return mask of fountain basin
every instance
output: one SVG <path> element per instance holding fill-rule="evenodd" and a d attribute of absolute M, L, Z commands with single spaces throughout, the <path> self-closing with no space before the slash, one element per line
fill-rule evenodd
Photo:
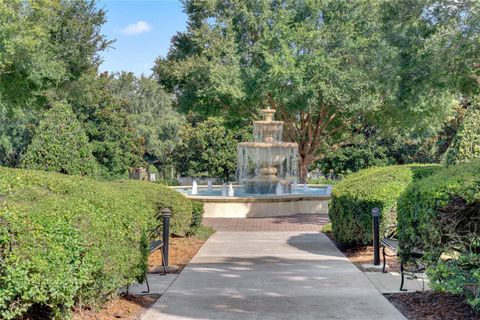
<path fill-rule="evenodd" d="M 274 194 L 262 195 L 255 195 L 241 192 L 239 186 L 235 186 L 235 196 L 231 197 L 221 196 L 221 187 L 215 186 L 210 193 L 205 187 L 199 186 L 197 195 L 190 195 L 191 187 L 172 187 L 176 190 L 184 195 L 191 200 L 203 202 L 204 206 L 204 217 L 213 218 L 235 218 L 258 217 L 265 217 L 286 216 L 296 214 L 313 214 L 328 213 L 328 202 L 330 198 L 331 186 L 309 185 L 309 190 L 305 193 L 301 185 L 290 193 L 279 195 Z"/>

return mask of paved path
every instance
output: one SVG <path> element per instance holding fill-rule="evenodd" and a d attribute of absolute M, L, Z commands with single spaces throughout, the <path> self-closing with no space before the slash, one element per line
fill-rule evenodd
<path fill-rule="evenodd" d="M 145 315 L 143 320 L 213 319 L 218 320 L 269 320 L 352 319 L 358 320 L 383 319 L 406 319 L 375 288 L 363 273 L 348 261 L 326 236 L 317 232 L 220 232 L 213 235 L 200 250 L 167 291 Z"/>
<path fill-rule="evenodd" d="M 203 224 L 212 226 L 216 231 L 300 231 L 320 231 L 321 227 L 329 222 L 328 214 L 295 214 L 297 215 L 279 217 L 265 218 L 203 218 Z"/>

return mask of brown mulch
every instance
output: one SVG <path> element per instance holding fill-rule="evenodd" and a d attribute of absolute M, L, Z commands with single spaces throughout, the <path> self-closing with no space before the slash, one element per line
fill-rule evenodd
<path fill-rule="evenodd" d="M 125 295 L 112 300 L 111 300 L 106 303 L 98 310 L 74 310 L 73 320 L 107 320 L 114 319 L 135 320 L 140 318 L 144 311 L 156 301 L 160 297 L 157 295 L 151 295 L 139 296 Z"/>
<path fill-rule="evenodd" d="M 362 265 L 367 264 L 373 264 L 373 246 L 360 246 L 348 247 L 340 243 L 334 239 L 332 233 L 326 233 L 326 234 L 343 254 L 358 268 L 363 271 L 367 271 Z M 387 260 L 388 271 L 400 272 L 400 264 L 396 256 L 390 257 L 386 256 Z M 383 258 L 381 250 L 380 253 L 381 265 L 383 265 Z M 387 249 L 386 254 L 391 254 L 393 253 Z M 368 271 L 379 271 L 376 269 L 369 269 Z"/>
<path fill-rule="evenodd" d="M 398 293 L 385 295 L 388 300 L 410 320 L 480 320 L 480 314 L 474 312 L 470 305 L 466 303 L 463 297 L 446 293 L 426 292 L 412 292 L 410 293 Z"/>
<path fill-rule="evenodd" d="M 472 307 L 466 303 L 465 299 L 461 296 L 446 293 L 432 292 L 409 292 L 405 293 L 384 294 L 385 296 L 398 310 L 402 312 L 407 319 L 412 320 L 480 320 L 480 314 L 473 311 Z M 345 256 L 362 271 L 367 271 L 361 266 L 364 264 L 373 264 L 373 246 L 367 246 L 347 247 L 336 241 L 331 233 L 325 233 Z M 401 266 L 396 256 L 387 258 L 388 270 L 399 272 Z M 371 272 L 376 270 L 367 270 Z M 392 253 L 387 251 L 388 254 Z"/>
<path fill-rule="evenodd" d="M 199 250 L 206 240 L 202 240 L 194 237 L 190 238 L 176 237 L 172 237 L 170 240 L 169 255 L 169 265 L 175 265 L 179 267 L 179 270 L 176 272 L 180 272 Z M 152 269 L 162 265 L 161 252 L 157 250 L 151 254 L 149 258 L 149 268 Z"/>
<path fill-rule="evenodd" d="M 114 299 L 110 300 L 103 305 L 99 310 L 82 310 L 78 309 L 74 311 L 73 320 L 109 320 L 114 319 L 135 320 L 140 319 L 142 314 L 161 296 L 157 295 L 150 295 L 140 296 L 124 295 Z M 191 259 L 199 250 L 206 240 L 201 240 L 193 237 L 191 238 L 170 237 L 169 258 L 169 265 L 175 265 L 179 266 L 179 273 Z M 156 250 L 153 254 L 149 256 L 149 268 L 153 269 L 161 265 L 162 261 L 160 251 Z"/>

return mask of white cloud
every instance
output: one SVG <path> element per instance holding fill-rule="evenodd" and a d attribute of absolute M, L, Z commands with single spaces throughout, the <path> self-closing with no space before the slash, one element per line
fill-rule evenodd
<path fill-rule="evenodd" d="M 128 35 L 134 35 L 143 33 L 147 32 L 151 30 L 151 27 L 147 22 L 143 21 L 137 21 L 136 23 L 130 24 L 123 29 L 122 32 L 123 34 Z"/>

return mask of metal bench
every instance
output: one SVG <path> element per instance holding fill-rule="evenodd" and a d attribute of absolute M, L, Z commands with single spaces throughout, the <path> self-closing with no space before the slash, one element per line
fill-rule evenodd
<path fill-rule="evenodd" d="M 382 247 L 383 263 L 383 267 L 382 272 L 386 274 L 386 257 L 399 257 L 399 242 L 396 236 L 396 226 L 391 226 L 386 228 L 382 239 L 380 239 L 380 244 Z M 406 270 L 402 260 L 400 264 L 401 282 L 400 287 L 400 291 L 408 291 L 403 288 L 404 282 L 405 273 L 415 274 L 424 271 L 425 267 L 417 263 L 417 260 L 423 257 L 424 253 L 418 249 L 414 249 L 410 254 L 410 256 L 415 263 L 415 269 L 410 269 Z M 385 249 L 388 249 L 395 254 L 387 254 Z"/>
<path fill-rule="evenodd" d="M 165 263 L 163 248 L 164 248 L 164 242 L 161 240 L 155 240 L 149 243 L 149 255 L 153 253 L 154 251 L 159 250 L 160 250 L 162 261 L 163 276 L 167 274 L 167 271 Z M 147 275 L 145 278 L 145 282 L 147 286 L 147 290 L 142 292 L 143 293 L 150 293 L 150 288 L 148 280 L 148 279 Z M 128 295 L 130 285 L 129 287 L 129 284 L 126 288 L 126 291 Z"/>
<path fill-rule="evenodd" d="M 155 251 L 160 249 L 162 261 L 163 276 L 167 274 L 167 270 L 165 265 L 164 252 L 163 254 L 164 242 L 161 240 L 156 240 L 149 243 L 149 254 L 151 254 Z M 144 293 L 148 293 L 150 292 L 150 288 L 148 280 L 148 277 L 145 277 L 145 281 L 147 286 L 147 291 L 144 291 Z"/>

